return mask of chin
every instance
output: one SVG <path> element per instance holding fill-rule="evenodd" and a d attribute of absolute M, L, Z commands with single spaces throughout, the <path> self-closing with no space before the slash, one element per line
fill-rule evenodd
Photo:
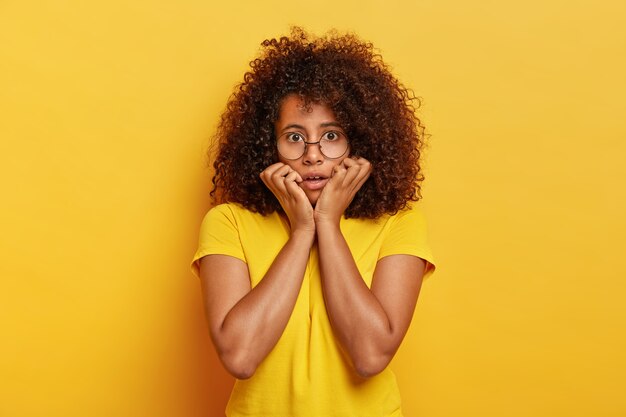
<path fill-rule="evenodd" d="M 317 195 L 307 195 L 309 201 L 314 208 L 316 204 L 316 203 L 319 198 L 319 193 L 315 194 Z"/>

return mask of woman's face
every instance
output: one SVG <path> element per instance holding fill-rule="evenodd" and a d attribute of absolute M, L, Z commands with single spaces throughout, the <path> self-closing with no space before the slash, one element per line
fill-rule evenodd
<path fill-rule="evenodd" d="M 291 141 L 302 140 L 306 142 L 317 142 L 324 138 L 334 140 L 342 135 L 345 137 L 345 133 L 337 121 L 331 109 L 325 105 L 311 103 L 306 108 L 301 98 L 296 95 L 288 95 L 283 99 L 279 112 L 279 117 L 275 124 L 275 134 L 277 138 L 287 138 Z M 312 205 L 316 203 L 322 190 L 332 175 L 333 168 L 342 162 L 349 154 L 349 148 L 340 156 L 334 159 L 329 159 L 322 154 L 319 144 L 307 144 L 303 155 L 297 159 L 288 159 L 279 153 L 279 161 L 289 166 L 299 174 L 303 180 L 299 185 L 304 191 Z"/>

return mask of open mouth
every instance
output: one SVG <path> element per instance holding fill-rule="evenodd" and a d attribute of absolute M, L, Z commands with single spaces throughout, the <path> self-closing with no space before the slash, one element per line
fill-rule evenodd
<path fill-rule="evenodd" d="M 302 186 L 310 190 L 317 190 L 323 188 L 327 181 L 328 181 L 328 177 L 320 175 L 312 175 L 304 177 L 303 181 Z"/>
<path fill-rule="evenodd" d="M 309 176 L 304 178 L 305 181 L 316 181 L 326 179 L 328 178 L 324 176 Z"/>

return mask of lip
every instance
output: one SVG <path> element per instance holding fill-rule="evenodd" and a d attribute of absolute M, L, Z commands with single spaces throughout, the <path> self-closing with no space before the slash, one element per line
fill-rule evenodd
<path fill-rule="evenodd" d="M 322 189 L 325 186 L 329 179 L 329 177 L 321 173 L 314 172 L 302 176 L 304 181 L 300 185 L 301 187 L 310 191 L 314 191 Z M 314 178 L 321 177 L 317 179 Z"/>

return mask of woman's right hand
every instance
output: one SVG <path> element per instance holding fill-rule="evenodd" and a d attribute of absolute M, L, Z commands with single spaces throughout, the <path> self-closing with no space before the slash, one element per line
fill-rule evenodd
<path fill-rule="evenodd" d="M 297 172 L 284 163 L 278 162 L 268 167 L 260 173 L 260 178 L 276 197 L 281 205 L 289 220 L 292 234 L 296 231 L 301 231 L 315 234 L 314 210 L 304 191 L 299 185 L 303 180 Z"/>

